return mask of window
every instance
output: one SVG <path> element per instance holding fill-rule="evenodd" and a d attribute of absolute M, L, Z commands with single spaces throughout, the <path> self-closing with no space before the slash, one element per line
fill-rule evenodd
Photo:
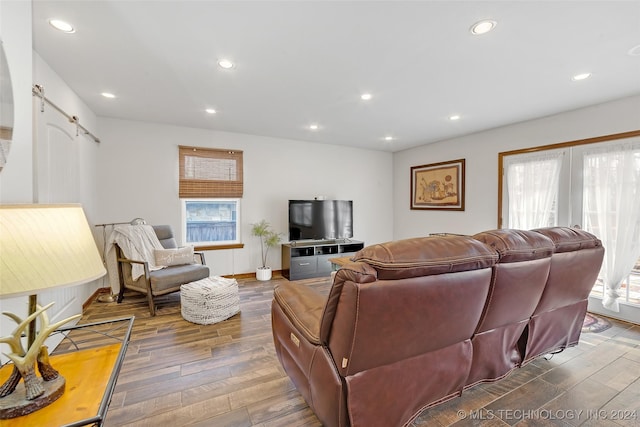
<path fill-rule="evenodd" d="M 240 150 L 179 146 L 179 195 L 182 201 L 183 239 L 188 244 L 193 244 L 201 249 L 211 246 L 240 246 L 240 201 L 243 194 L 243 154 Z"/>
<path fill-rule="evenodd" d="M 638 268 L 640 264 L 640 138 L 637 139 L 603 146 L 597 145 L 584 150 L 581 156 L 583 160 L 582 170 L 583 184 L 583 225 L 585 229 L 597 235 L 602 241 L 605 248 L 605 256 L 599 279 L 598 291 L 602 295 L 604 307 L 619 312 L 619 301 L 638 304 L 640 293 L 640 280 Z"/>
<path fill-rule="evenodd" d="M 239 236 L 240 236 L 239 228 L 240 224 L 239 215 L 240 199 L 182 199 L 183 213 L 183 235 L 186 243 L 198 246 L 232 244 L 240 242 Z"/>
<path fill-rule="evenodd" d="M 640 316 L 640 130 L 626 133 L 498 154 L 501 173 L 499 184 L 499 227 L 512 227 L 519 222 L 517 216 L 524 214 L 518 208 L 523 205 L 525 213 L 531 218 L 541 211 L 549 220 L 548 224 L 531 222 L 533 228 L 548 225 L 557 225 L 581 227 L 599 237 L 605 247 L 605 257 L 599 277 L 590 296 L 602 299 L 604 308 L 618 312 L 618 303 L 626 304 L 624 319 L 637 322 Z M 552 156 L 554 151 L 562 153 L 559 180 L 553 187 L 546 187 L 552 169 L 526 171 L 532 160 L 536 167 L 542 167 L 544 156 Z M 537 199 L 545 192 L 556 194 L 551 209 L 534 209 L 543 204 L 518 204 L 521 198 Z M 519 181 L 529 176 L 536 184 L 527 189 L 521 186 Z M 510 187 L 523 190 L 514 199 Z"/>
<path fill-rule="evenodd" d="M 562 163 L 563 151 L 552 151 L 531 155 L 513 156 L 505 162 L 506 206 L 508 206 L 507 224 L 508 228 L 529 229 L 558 225 L 557 200 L 559 189 L 559 180 Z"/>

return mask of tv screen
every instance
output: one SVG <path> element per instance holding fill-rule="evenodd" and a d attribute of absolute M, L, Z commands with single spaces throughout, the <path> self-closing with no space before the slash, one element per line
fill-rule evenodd
<path fill-rule="evenodd" d="M 289 241 L 300 240 L 344 239 L 353 237 L 353 219 L 352 206 L 353 204 L 351 200 L 289 200 Z"/>

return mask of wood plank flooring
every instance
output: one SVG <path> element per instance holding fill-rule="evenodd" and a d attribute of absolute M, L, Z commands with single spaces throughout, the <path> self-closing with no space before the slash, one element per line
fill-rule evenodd
<path fill-rule="evenodd" d="M 130 344 L 107 416 L 105 426 L 264 426 L 318 426 L 322 425 L 297 392 L 277 361 L 271 335 L 270 308 L 274 284 L 284 279 L 275 276 L 272 281 L 239 280 L 241 313 L 226 321 L 213 325 L 196 325 L 183 320 L 180 314 L 179 293 L 164 297 L 155 317 L 150 317 L 146 301 L 140 294 L 127 294 L 122 304 L 93 302 L 85 311 L 82 323 L 132 315 L 136 316 Z M 499 382 L 477 386 L 465 392 L 462 397 L 423 411 L 414 421 L 411 426 L 574 426 L 640 426 L 640 326 L 612 320 L 613 326 L 602 333 L 583 333 L 579 345 L 554 356 L 551 360 L 539 359 L 518 370 Z M 329 285 L 328 279 L 298 281 L 301 286 L 311 286 L 325 293 Z"/>

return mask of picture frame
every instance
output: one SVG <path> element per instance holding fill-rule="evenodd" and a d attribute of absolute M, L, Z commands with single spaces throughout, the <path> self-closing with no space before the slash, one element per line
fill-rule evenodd
<path fill-rule="evenodd" d="M 410 208 L 413 210 L 450 210 L 465 211 L 465 159 L 454 160 L 411 167 L 411 195 Z"/>

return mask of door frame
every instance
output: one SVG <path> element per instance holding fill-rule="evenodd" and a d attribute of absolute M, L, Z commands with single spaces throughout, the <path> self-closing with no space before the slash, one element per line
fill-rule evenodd
<path fill-rule="evenodd" d="M 516 155 L 539 152 L 544 151 L 571 147 L 576 146 L 603 142 L 640 136 L 640 129 L 632 131 L 595 137 L 584 139 L 538 146 L 498 153 L 498 191 L 497 228 L 502 228 L 503 222 L 502 214 L 503 210 L 503 181 L 505 157 Z"/>

